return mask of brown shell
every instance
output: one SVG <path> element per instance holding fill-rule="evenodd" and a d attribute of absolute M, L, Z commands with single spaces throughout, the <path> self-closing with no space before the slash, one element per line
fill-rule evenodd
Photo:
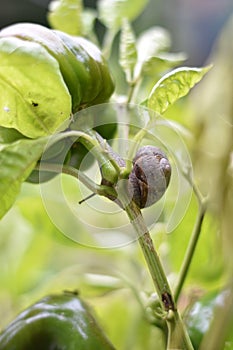
<path fill-rule="evenodd" d="M 128 189 L 131 196 L 136 203 L 140 208 L 148 207 L 155 203 L 162 197 L 166 190 L 170 180 L 171 172 L 171 167 L 169 162 L 164 152 L 158 148 L 153 146 L 144 146 L 138 150 L 133 160 L 133 168 L 129 176 L 129 182 Z"/>

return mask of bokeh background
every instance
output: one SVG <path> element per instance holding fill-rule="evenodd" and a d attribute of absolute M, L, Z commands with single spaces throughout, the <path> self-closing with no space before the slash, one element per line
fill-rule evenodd
<path fill-rule="evenodd" d="M 154 349 L 154 338 L 159 349 L 164 349 L 164 340 L 160 330 L 146 322 L 142 302 L 150 296 L 153 287 L 144 263 L 144 259 L 137 244 L 131 244 L 120 249 L 104 250 L 89 249 L 67 239 L 53 224 L 47 214 L 42 201 L 39 187 L 24 183 L 21 193 L 14 206 L 0 222 L 0 329 L 15 317 L 16 313 L 45 294 L 70 289 L 78 289 L 85 298 L 94 306 L 98 317 L 113 342 L 119 350 L 135 349 Z M 204 189 L 210 184 L 209 178 L 213 179 L 213 206 L 205 219 L 203 230 L 190 271 L 186 286 L 187 293 L 183 296 L 180 307 L 187 303 L 187 299 L 201 293 L 205 290 L 215 290 L 223 285 L 232 274 L 232 207 L 226 201 L 232 202 L 232 197 L 226 195 L 229 185 L 222 180 L 226 172 L 224 158 L 229 150 L 225 146 L 227 140 L 232 140 L 232 98 L 233 94 L 232 79 L 233 66 L 232 25 L 223 33 L 214 53 L 209 57 L 219 35 L 233 12 L 233 0 L 151 0 L 145 10 L 133 23 L 136 34 L 152 26 L 159 25 L 168 29 L 172 37 L 172 51 L 187 53 L 188 59 L 184 64 L 196 66 L 204 65 L 207 59 L 215 62 L 215 67 L 191 96 L 190 100 L 183 100 L 168 112 L 167 116 L 189 128 L 194 134 L 189 150 L 194 160 L 197 180 L 201 180 Z M 167 275 L 171 284 L 176 280 L 190 235 L 194 226 L 197 212 L 197 201 L 192 197 L 189 209 L 181 223 L 171 235 L 166 234 L 163 223 L 159 224 L 152 232 L 152 237 L 163 261 Z M 46 18 L 49 0 L 0 0 L 0 28 L 13 23 L 27 21 L 49 25 Z M 74 194 L 75 181 L 64 177 L 64 185 L 69 193 Z M 101 41 L 103 26 L 96 22 L 96 28 Z M 85 0 L 84 5 L 95 7 L 96 1 Z M 111 226 L 111 219 L 105 222 Z M 82 230 L 81 224 L 76 230 Z"/>
<path fill-rule="evenodd" d="M 138 33 L 154 25 L 160 25 L 169 29 L 172 34 L 173 46 L 176 51 L 184 51 L 189 55 L 188 63 L 195 65 L 202 65 L 209 53 L 213 43 L 218 33 L 233 10 L 233 4 L 232 0 L 207 0 L 203 1 L 199 0 L 151 0 L 141 16 L 137 18 L 134 24 L 135 29 Z M 46 16 L 49 0 L 1 0 L 0 23 L 1 27 L 17 22 L 27 21 L 39 23 L 47 25 Z M 96 4 L 95 0 L 84 0 L 85 7 L 86 6 L 95 8 Z M 98 32 L 101 37 L 101 26 L 98 24 Z"/>

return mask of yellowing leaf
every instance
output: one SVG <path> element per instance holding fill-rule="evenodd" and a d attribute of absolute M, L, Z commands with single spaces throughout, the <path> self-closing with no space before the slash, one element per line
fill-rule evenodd
<path fill-rule="evenodd" d="M 208 66 L 203 68 L 194 68 L 186 67 L 178 68 L 170 72 L 161 78 L 154 86 L 149 96 L 147 104 L 149 108 L 161 114 L 165 112 L 168 107 L 176 102 L 180 98 L 186 95 L 194 85 L 198 83 L 209 70 L 212 66 Z"/>

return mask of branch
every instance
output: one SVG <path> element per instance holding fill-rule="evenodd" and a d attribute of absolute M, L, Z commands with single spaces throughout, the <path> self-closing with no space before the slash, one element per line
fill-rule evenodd
<path fill-rule="evenodd" d="M 120 193 L 120 199 L 132 225 L 137 234 L 138 240 L 140 245 L 149 270 L 158 296 L 161 307 L 164 313 L 169 332 L 167 350 L 177 349 L 193 350 L 191 342 L 181 318 L 179 314 L 168 282 L 163 268 L 158 255 L 154 247 L 154 245 L 140 210 L 138 206 L 133 201 L 129 201 L 126 190 L 124 188 Z"/>
<path fill-rule="evenodd" d="M 186 252 L 181 269 L 179 274 L 179 278 L 177 284 L 174 294 L 175 301 L 177 302 L 179 298 L 182 289 L 189 270 L 197 245 L 200 235 L 207 207 L 207 199 L 203 197 L 199 189 L 193 181 L 190 175 L 189 171 L 183 173 L 187 180 L 193 188 L 194 193 L 197 199 L 198 205 L 198 215 L 196 221 Z"/>

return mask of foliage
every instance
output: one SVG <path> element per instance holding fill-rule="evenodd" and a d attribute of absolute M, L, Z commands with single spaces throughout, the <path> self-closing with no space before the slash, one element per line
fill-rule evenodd
<path fill-rule="evenodd" d="M 232 330 L 232 261 L 231 257 L 232 237 L 233 184 L 232 169 L 232 86 L 231 81 L 233 49 L 231 42 L 232 18 L 221 34 L 207 65 L 202 68 L 181 66 L 186 58 L 185 53 L 170 53 L 171 41 L 170 34 L 166 29 L 156 26 L 136 36 L 132 23 L 142 12 L 148 1 L 135 1 L 133 7 L 130 1 L 99 0 L 96 13 L 85 8 L 81 1 L 59 1 L 50 3 L 48 18 L 51 27 L 68 34 L 84 36 L 96 42 L 106 59 L 116 83 L 119 78 L 111 54 L 114 40 L 120 31 L 119 60 L 128 90 L 125 96 L 113 94 L 110 101 L 117 112 L 111 106 L 102 110 L 110 119 L 107 123 L 114 126 L 111 136 L 113 147 L 117 148 L 117 139 L 128 141 L 118 147 L 129 159 L 123 172 L 106 153 L 106 148 L 90 130 L 103 125 L 98 121 L 93 121 L 85 102 L 76 121 L 73 92 L 61 70 L 61 61 L 54 58 L 49 49 L 30 39 L 22 49 L 20 38 L 9 38 L 0 33 L 0 109 L 0 193 L 1 201 L 0 244 L 2 269 L 0 273 L 0 305 L 1 327 L 5 327 L 17 312 L 43 295 L 65 289 L 78 290 L 95 308 L 97 316 L 115 347 L 119 349 L 155 349 L 155 342 L 161 350 L 168 348 L 166 340 L 167 331 L 152 281 L 148 276 L 141 250 L 128 228 L 124 215 L 113 216 L 100 212 L 109 208 L 110 212 L 117 205 L 97 196 L 89 200 L 90 206 L 102 209 L 92 212 L 85 202 L 79 207 L 77 202 L 88 194 L 87 188 L 100 195 L 101 185 L 95 185 L 101 175 L 114 181 L 127 179 L 135 150 L 140 143 L 155 142 L 170 152 L 173 176 L 164 201 L 143 212 L 156 248 L 159 254 L 180 311 L 186 321 L 195 348 L 204 349 L 206 345 L 218 344 L 218 349 L 232 349 L 232 341 L 219 334 L 219 330 L 227 327 Z M 79 170 L 69 166 L 69 152 L 62 155 L 65 166 L 57 169 L 65 173 L 44 184 L 34 185 L 25 182 L 33 169 L 37 169 L 44 152 L 50 150 L 47 135 L 55 134 L 52 144 L 65 139 L 68 146 L 77 139 L 98 159 L 98 164 L 86 171 L 91 181 Z M 221 296 L 226 287 L 229 291 L 228 307 L 216 308 L 211 303 L 211 320 L 206 331 L 200 329 L 195 340 L 193 304 L 194 298 L 198 303 L 199 295 L 211 294 L 213 289 Z M 88 90 L 90 106 L 107 101 L 113 89 L 108 73 L 102 71 L 100 82 L 108 91 L 103 101 Z M 89 219 L 90 227 L 105 227 L 102 241 L 90 236 L 84 221 Z M 100 21 L 105 29 L 102 45 L 98 42 L 94 29 L 94 20 Z M 32 79 L 35 83 L 39 106 L 29 97 Z M 117 242 L 118 249 L 92 249 L 103 246 L 104 242 Z M 77 219 L 74 224 L 65 210 L 71 203 Z M 122 102 L 135 106 L 131 115 L 122 108 Z M 73 71 L 68 79 L 73 85 L 77 78 Z M 91 42 L 87 50 L 91 63 L 95 57 L 89 55 L 93 48 Z M 62 190 L 66 203 L 61 202 L 57 188 Z M 190 90 L 203 78 L 203 82 L 189 95 Z M 171 224 L 174 209 L 179 218 Z M 86 187 L 77 187 L 77 176 Z M 51 212 L 58 218 L 55 225 L 51 220 Z M 63 33 L 67 46 L 72 38 Z M 107 197 L 112 198 L 113 192 L 109 191 Z M 67 230 L 75 225 L 75 232 Z M 15 76 L 15 82 L 11 82 L 10 76 Z M 102 168 L 98 176 L 96 168 Z M 167 235 L 169 223 L 172 228 Z M 184 147 L 188 153 L 180 152 Z M 106 243 L 104 247 L 113 248 Z"/>

